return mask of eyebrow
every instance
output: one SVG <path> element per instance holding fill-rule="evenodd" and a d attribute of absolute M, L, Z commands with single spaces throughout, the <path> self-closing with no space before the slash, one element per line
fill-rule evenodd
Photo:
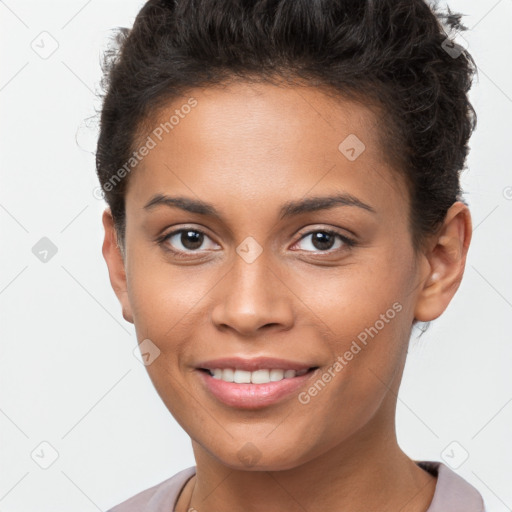
<path fill-rule="evenodd" d="M 284 203 L 280 209 L 280 220 L 305 213 L 313 212 L 330 209 L 341 206 L 348 206 L 357 207 L 373 213 L 377 213 L 375 209 L 352 195 L 347 193 L 334 194 L 336 195 L 310 197 L 303 199 L 291 201 Z M 212 204 L 201 200 L 189 198 L 181 196 L 170 196 L 162 194 L 157 194 L 151 198 L 149 202 L 144 206 L 144 210 L 150 210 L 158 206 L 165 206 L 178 208 L 189 212 L 214 217 L 222 221 L 222 216 Z"/>

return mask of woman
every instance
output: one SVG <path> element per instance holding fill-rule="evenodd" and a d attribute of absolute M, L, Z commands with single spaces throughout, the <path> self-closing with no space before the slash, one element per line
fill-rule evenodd
<path fill-rule="evenodd" d="M 134 324 L 144 363 L 163 402 L 191 438 L 196 465 L 112 508 L 112 512 L 147 511 L 344 511 L 481 512 L 484 506 L 478 491 L 439 461 L 413 461 L 398 447 L 395 429 L 395 408 L 411 331 L 416 323 L 432 321 L 443 313 L 461 283 L 472 230 L 470 212 L 461 197 L 459 180 L 477 118 L 467 97 L 475 67 L 471 56 L 445 36 L 442 20 L 460 29 L 459 16 L 441 14 L 421 0 L 254 0 L 151 0 L 144 5 L 131 30 L 121 30 L 117 48 L 107 55 L 96 170 L 109 207 L 103 214 L 105 233 L 103 250 L 113 288 L 121 304 L 124 318 Z"/>

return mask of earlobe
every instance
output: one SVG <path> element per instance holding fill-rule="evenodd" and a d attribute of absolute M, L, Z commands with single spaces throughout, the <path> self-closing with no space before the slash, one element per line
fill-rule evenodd
<path fill-rule="evenodd" d="M 133 323 L 133 316 L 127 290 L 127 280 L 125 268 L 125 262 L 120 248 L 118 245 L 117 237 L 111 212 L 108 207 L 103 213 L 102 219 L 105 232 L 102 249 L 102 253 L 107 264 L 109 275 L 111 285 L 121 305 L 123 317 L 128 322 Z"/>
<path fill-rule="evenodd" d="M 429 251 L 425 256 L 429 262 L 430 271 L 423 281 L 422 287 L 418 297 L 415 309 L 415 320 L 423 322 L 432 321 L 440 316 L 445 310 L 459 287 L 464 273 L 466 258 L 470 243 L 472 234 L 471 216 L 468 207 L 463 203 L 459 201 L 451 206 L 446 215 L 445 220 Z"/>

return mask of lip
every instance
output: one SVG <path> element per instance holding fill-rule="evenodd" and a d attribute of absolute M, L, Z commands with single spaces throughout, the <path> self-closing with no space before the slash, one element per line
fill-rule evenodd
<path fill-rule="evenodd" d="M 197 364 L 197 369 L 207 369 L 212 370 L 217 368 L 224 369 L 228 368 L 237 369 L 248 371 L 255 371 L 261 369 L 272 369 L 295 370 L 297 371 L 317 367 L 314 363 L 310 364 L 270 357 L 262 357 L 251 358 L 231 357 L 205 361 Z"/>
<path fill-rule="evenodd" d="M 303 375 L 263 384 L 241 383 L 231 383 L 212 377 L 209 372 L 198 368 L 196 372 L 204 385 L 208 393 L 224 404 L 234 408 L 245 409 L 260 409 L 277 403 L 298 393 L 299 389 L 306 386 L 308 381 L 318 372 L 318 368 L 309 371 Z"/>

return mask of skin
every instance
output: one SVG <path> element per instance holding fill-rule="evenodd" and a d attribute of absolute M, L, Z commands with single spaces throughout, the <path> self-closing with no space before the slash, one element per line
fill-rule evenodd
<path fill-rule="evenodd" d="M 141 162 L 130 176 L 126 196 L 126 224 L 124 254 L 119 250 L 110 210 L 103 212 L 105 235 L 103 250 L 113 288 L 121 304 L 124 318 L 135 325 L 138 341 L 150 338 L 162 353 L 147 369 L 157 391 L 173 416 L 191 437 L 197 471 L 180 496 L 176 510 L 183 512 L 191 507 L 200 512 L 243 511 L 425 511 L 431 502 L 437 480 L 402 452 L 395 435 L 395 408 L 413 322 L 434 320 L 445 310 L 462 280 L 472 230 L 469 208 L 459 201 L 449 209 L 443 225 L 418 254 L 413 249 L 408 223 L 409 199 L 403 178 L 389 165 L 381 148 L 375 115 L 363 105 L 329 97 L 313 87 L 233 84 L 226 88 L 195 89 L 160 113 L 153 126 L 166 119 L 192 95 L 199 103 Z M 353 359 L 307 404 L 300 403 L 296 394 L 276 404 L 253 411 L 222 405 L 203 387 L 196 368 L 198 361 L 228 356 L 253 357 L 263 355 L 311 363 L 320 377 L 361 333 L 397 302 L 403 307 Z M 374 208 L 375 213 L 353 206 L 341 205 L 280 220 L 279 209 L 286 201 L 347 192 Z M 162 205 L 146 210 L 145 205 L 157 193 L 212 202 L 223 220 Z M 349 161 L 337 148 L 349 134 L 356 134 L 367 148 L 355 161 Z M 159 244 L 159 237 L 181 228 L 205 231 L 202 245 L 183 245 L 180 234 Z M 313 244 L 313 234 L 329 228 L 358 242 L 352 248 L 336 237 L 332 248 Z M 249 265 L 235 250 L 248 235 L 254 238 L 264 251 Z M 239 457 L 251 442 L 257 455 L 255 464 L 249 467 Z M 165 247 L 185 251 L 184 258 L 177 258 Z"/>

